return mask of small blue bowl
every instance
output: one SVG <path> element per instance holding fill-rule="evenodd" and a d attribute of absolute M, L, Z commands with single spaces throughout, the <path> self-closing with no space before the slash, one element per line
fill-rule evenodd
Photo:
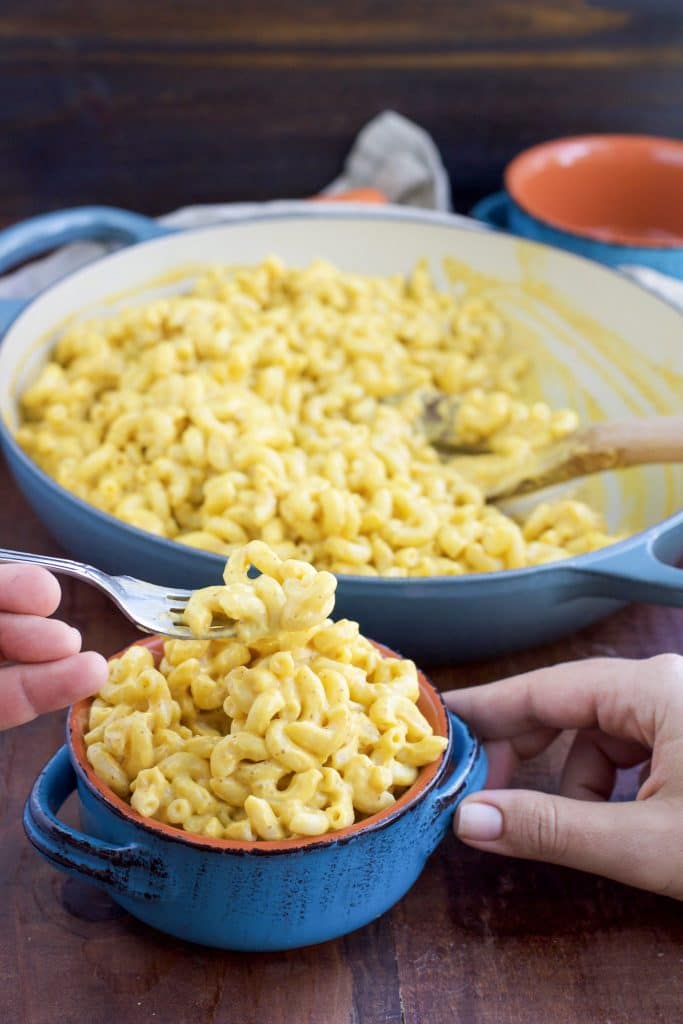
<path fill-rule="evenodd" d="M 683 141 L 646 136 L 597 135 L 560 139 L 538 145 L 518 155 L 506 168 L 504 176 L 506 190 L 485 198 L 473 207 L 472 215 L 494 227 L 531 239 L 560 247 L 611 266 L 640 265 L 683 279 Z"/>
<path fill-rule="evenodd" d="M 448 745 L 440 760 L 424 768 L 415 784 L 390 808 L 350 827 L 318 838 L 250 843 L 196 836 L 137 814 L 98 779 L 87 760 L 83 737 L 90 701 L 82 701 L 70 710 L 66 744 L 50 760 L 37 779 L 24 810 L 24 828 L 32 844 L 57 869 L 101 887 L 130 914 L 161 931 L 202 945 L 235 950 L 266 951 L 288 949 L 326 941 L 361 927 L 385 912 L 413 886 L 428 858 L 449 829 L 456 807 L 465 796 L 484 786 L 487 761 L 481 744 L 458 717 L 447 711 L 438 692 L 420 672 L 420 707 L 437 733 L 448 737 Z M 82 832 L 68 826 L 56 814 L 74 788 L 78 790 Z M 141 641 L 160 654 L 161 637 Z"/>

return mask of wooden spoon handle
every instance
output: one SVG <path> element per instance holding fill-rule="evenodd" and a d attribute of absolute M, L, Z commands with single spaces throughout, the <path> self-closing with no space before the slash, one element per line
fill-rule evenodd
<path fill-rule="evenodd" d="M 665 463 L 683 461 L 683 415 L 593 425 L 544 450 L 540 450 L 528 463 L 503 474 L 494 482 L 485 488 L 487 497 L 494 499 L 523 495 L 556 484 L 602 471 L 649 463 Z"/>
<path fill-rule="evenodd" d="M 613 423 L 596 424 L 580 432 L 577 439 L 583 447 L 587 458 L 600 454 L 612 459 L 609 467 L 623 467 L 651 463 L 663 463 L 683 461 L 683 415 L 669 417 L 657 417 Z"/>

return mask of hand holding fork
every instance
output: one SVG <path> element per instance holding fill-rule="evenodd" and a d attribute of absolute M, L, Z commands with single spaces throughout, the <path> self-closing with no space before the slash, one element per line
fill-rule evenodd
<path fill-rule="evenodd" d="M 79 631 L 65 623 L 48 617 L 57 609 L 61 598 L 59 583 L 48 570 L 73 576 L 98 588 L 108 595 L 125 615 L 144 632 L 186 638 L 191 636 L 189 628 L 182 623 L 183 610 L 191 592 L 187 590 L 164 588 L 126 576 L 111 576 L 94 567 L 66 559 L 0 549 L 0 730 L 22 724 L 41 714 L 63 707 L 99 690 L 107 679 L 106 659 L 94 652 L 80 652 L 81 638 Z M 228 625 L 211 629 L 211 639 L 233 635 L 233 628 Z"/>

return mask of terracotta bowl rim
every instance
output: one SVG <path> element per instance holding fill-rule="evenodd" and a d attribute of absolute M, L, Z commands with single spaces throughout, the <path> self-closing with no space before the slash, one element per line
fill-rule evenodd
<path fill-rule="evenodd" d="M 437 734 L 447 737 L 448 745 L 439 758 L 421 769 L 417 780 L 388 808 L 342 829 L 315 836 L 272 841 L 268 840 L 248 841 L 207 837 L 142 816 L 98 778 L 88 760 L 83 736 L 87 713 L 94 697 L 84 698 L 69 708 L 67 723 L 68 746 L 74 766 L 96 798 L 107 806 L 108 810 L 126 819 L 136 826 L 166 840 L 180 842 L 194 847 L 238 853 L 283 853 L 306 849 L 319 849 L 350 840 L 357 836 L 385 827 L 424 799 L 447 770 L 453 743 L 453 734 L 449 712 L 440 693 L 423 672 L 417 668 L 421 695 L 420 703 L 427 702 L 440 728 Z M 155 635 L 138 640 L 110 656 L 108 660 L 118 657 L 132 646 L 149 646 L 157 654 L 165 638 Z M 382 644 L 372 640 L 373 645 L 385 654 L 400 659 L 396 652 Z"/>
<path fill-rule="evenodd" d="M 635 248 L 671 251 L 683 250 L 683 236 L 669 241 L 655 241 L 633 232 L 602 228 L 593 230 L 585 227 L 579 228 L 571 221 L 556 217 L 538 209 L 534 209 L 534 204 L 520 198 L 516 188 L 516 178 L 527 163 L 540 155 L 551 154 L 569 144 L 581 143 L 598 144 L 611 148 L 623 145 L 648 153 L 656 146 L 666 146 L 683 152 L 683 140 L 672 137 L 643 134 L 613 133 L 590 133 L 551 139 L 536 144 L 517 154 L 506 166 L 503 173 L 504 186 L 511 198 L 525 213 L 541 223 L 579 239 L 587 239 L 616 248 Z"/>

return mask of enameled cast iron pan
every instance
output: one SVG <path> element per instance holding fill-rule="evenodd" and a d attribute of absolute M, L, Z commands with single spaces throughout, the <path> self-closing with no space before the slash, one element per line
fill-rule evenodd
<path fill-rule="evenodd" d="M 414 210 L 279 203 L 245 219 L 200 229 L 172 233 L 146 218 L 121 210 L 97 207 L 55 212 L 17 225 L 0 234 L 0 272 L 57 245 L 83 238 L 117 240 L 127 245 L 68 276 L 29 301 L 0 301 L 0 324 L 6 331 L 0 350 L 0 442 L 19 487 L 52 534 L 71 555 L 114 573 L 127 573 L 159 583 L 193 588 L 219 581 L 225 559 L 145 533 L 91 507 L 56 484 L 24 455 L 13 439 L 19 393 L 31 381 L 50 348 L 56 328 L 67 316 L 97 312 L 111 294 L 137 289 L 126 301 L 142 301 L 155 292 L 140 285 L 185 265 L 208 262 L 249 264 L 273 253 L 294 266 L 324 257 L 342 268 L 367 273 L 407 272 L 419 258 L 427 258 L 435 272 L 448 256 L 487 276 L 492 296 L 518 324 L 528 328 L 537 350 L 539 390 L 553 405 L 572 404 L 587 422 L 597 415 L 612 419 L 680 412 L 683 404 L 683 318 L 675 309 L 617 273 L 565 252 L 492 232 L 469 230 L 445 215 Z M 534 568 L 452 578 L 392 579 L 340 576 L 335 615 L 357 619 L 365 632 L 425 664 L 486 657 L 547 642 L 606 616 L 625 602 L 639 600 L 683 607 L 683 571 L 673 565 L 683 554 L 683 467 L 648 467 L 606 475 L 583 486 L 581 492 L 605 511 L 611 528 L 637 530 L 630 538 L 598 552 Z"/>

